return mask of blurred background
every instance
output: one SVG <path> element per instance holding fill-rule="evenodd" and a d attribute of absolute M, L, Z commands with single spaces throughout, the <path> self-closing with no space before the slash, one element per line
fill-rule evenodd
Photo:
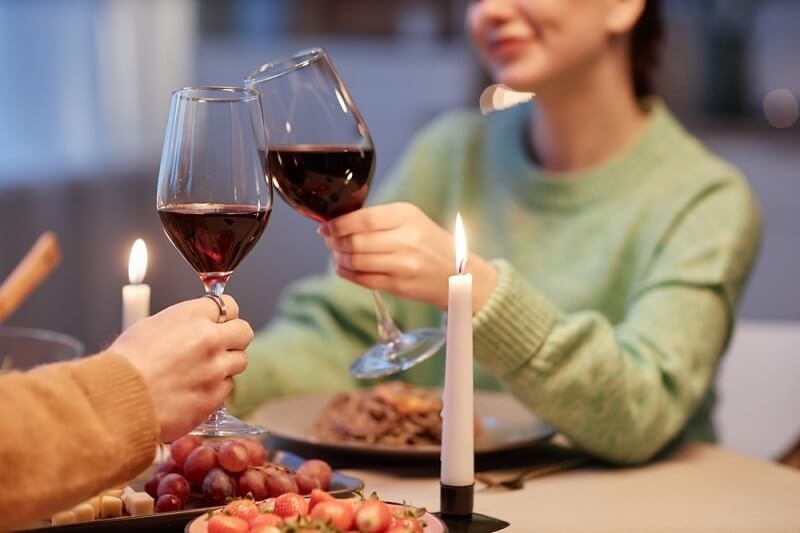
<path fill-rule="evenodd" d="M 54 229 L 64 247 L 62 265 L 7 323 L 53 329 L 76 336 L 93 352 L 108 344 L 120 330 L 121 286 L 127 282 L 128 253 L 135 238 L 144 237 L 151 255 L 146 280 L 152 287 L 152 311 L 202 293 L 199 280 L 165 238 L 155 211 L 155 184 L 171 89 L 194 84 L 235 84 L 265 61 L 310 46 L 326 47 L 369 124 L 379 156 L 375 181 L 379 183 L 417 129 L 441 112 L 453 108 L 475 108 L 488 81 L 463 34 L 464 0 L 116 0 L 4 0 L 0 10 L 0 147 L 0 280 L 6 276 L 43 230 Z M 800 430 L 795 406 L 800 405 L 800 291 L 794 277 L 800 270 L 800 123 L 797 116 L 800 93 L 800 3 L 796 0 L 665 0 L 668 32 L 658 84 L 660 93 L 684 123 L 716 152 L 744 170 L 761 203 L 765 224 L 763 247 L 740 310 L 742 321 L 722 369 L 718 423 L 724 445 L 755 455 L 774 458 Z M 237 270 L 228 287 L 256 330 L 269 320 L 281 290 L 296 277 L 325 271 L 328 258 L 311 222 L 277 201 L 272 221 L 260 243 Z"/>

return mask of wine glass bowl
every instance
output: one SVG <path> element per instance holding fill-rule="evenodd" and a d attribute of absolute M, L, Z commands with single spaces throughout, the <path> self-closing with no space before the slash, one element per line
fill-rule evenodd
<path fill-rule="evenodd" d="M 324 222 L 362 207 L 367 195 L 374 168 L 374 150 L 370 147 L 319 145 L 286 145 L 284 146 L 271 146 L 267 154 L 267 167 L 274 185 L 284 200 L 297 211 L 318 222 Z"/>
<path fill-rule="evenodd" d="M 259 95 L 256 91 L 235 87 L 191 87 L 173 91 L 157 187 L 157 211 L 168 238 L 198 275 L 207 294 L 221 296 L 234 270 L 256 244 L 266 227 L 270 217 L 273 199 L 271 182 L 266 177 L 263 150 L 265 135 Z M 192 433 L 211 437 L 261 434 L 263 430 L 235 418 L 222 405 Z"/>
<path fill-rule="evenodd" d="M 258 90 L 262 98 L 265 124 L 268 136 L 267 169 L 275 187 L 288 205 L 317 222 L 323 222 L 362 207 L 367 195 L 375 167 L 375 155 L 372 140 L 367 126 L 340 77 L 322 49 L 315 48 L 300 52 L 291 57 L 265 64 L 245 79 L 245 86 Z"/>
<path fill-rule="evenodd" d="M 267 173 L 283 199 L 298 212 L 318 222 L 324 222 L 358 209 L 364 205 L 375 169 L 375 151 L 369 130 L 346 86 L 324 50 L 314 48 L 299 52 L 290 57 L 264 64 L 245 79 L 245 86 L 260 92 L 267 136 Z M 403 333 L 394 323 L 379 292 L 372 291 L 378 323 L 379 343 L 367 350 L 349 368 L 351 375 L 360 378 L 371 378 L 393 374 L 407 369 L 437 352 L 444 344 L 445 336 L 440 328 L 424 328 Z"/>
<path fill-rule="evenodd" d="M 266 227 L 272 211 L 258 206 L 230 204 L 190 204 L 160 207 L 158 213 L 168 238 L 197 273 L 208 292 L 214 293 L 216 288 L 224 285 L 240 262 L 254 246 Z"/>

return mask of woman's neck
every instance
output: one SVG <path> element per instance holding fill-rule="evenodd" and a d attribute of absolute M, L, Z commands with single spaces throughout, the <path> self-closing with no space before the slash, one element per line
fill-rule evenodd
<path fill-rule="evenodd" d="M 553 171 L 566 172 L 585 170 L 600 165 L 622 152 L 639 138 L 647 123 L 647 115 L 641 108 L 628 81 L 630 73 L 617 62 L 597 64 L 583 73 L 579 79 L 564 80 L 538 91 L 536 97 L 537 116 L 528 125 L 529 148 L 543 167 Z"/>

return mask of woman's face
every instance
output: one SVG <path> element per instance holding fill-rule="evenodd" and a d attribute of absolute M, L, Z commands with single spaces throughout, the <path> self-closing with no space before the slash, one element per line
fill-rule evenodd
<path fill-rule="evenodd" d="M 467 27 L 479 54 L 495 80 L 519 91 L 540 92 L 548 86 L 569 80 L 608 50 L 615 5 L 613 0 L 476 0 L 467 11 Z"/>

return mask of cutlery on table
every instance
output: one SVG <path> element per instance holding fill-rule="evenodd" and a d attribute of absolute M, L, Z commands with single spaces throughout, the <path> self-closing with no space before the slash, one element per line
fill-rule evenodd
<path fill-rule="evenodd" d="M 501 487 L 512 490 L 522 489 L 526 481 L 559 472 L 575 468 L 588 464 L 592 458 L 586 456 L 579 456 L 548 464 L 541 464 L 524 469 L 518 473 L 510 475 L 506 477 L 502 477 L 488 473 L 476 473 L 475 478 L 489 488 Z"/>

